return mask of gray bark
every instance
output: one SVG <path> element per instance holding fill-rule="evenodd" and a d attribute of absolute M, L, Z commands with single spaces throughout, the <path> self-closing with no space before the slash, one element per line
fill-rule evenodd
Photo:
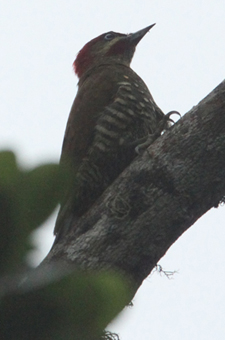
<path fill-rule="evenodd" d="M 195 106 L 172 127 L 156 140 L 142 155 L 138 156 L 133 162 L 105 192 L 92 208 L 80 219 L 74 222 L 75 228 L 55 244 L 45 259 L 42 263 L 51 263 L 59 260 L 85 270 L 94 269 L 110 269 L 119 270 L 132 279 L 134 293 L 173 243 L 198 219 L 211 208 L 217 206 L 225 193 L 225 80 L 223 82 L 196 106 Z"/>

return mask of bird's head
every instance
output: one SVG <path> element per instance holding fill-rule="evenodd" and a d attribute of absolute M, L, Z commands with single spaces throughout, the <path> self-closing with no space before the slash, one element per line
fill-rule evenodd
<path fill-rule="evenodd" d="M 79 78 L 88 70 L 98 65 L 105 64 L 113 64 L 111 63 L 123 64 L 129 66 L 135 51 L 135 49 L 138 43 L 144 36 L 155 24 L 153 24 L 141 30 L 140 30 L 135 33 L 127 34 L 123 34 L 110 31 L 99 36 L 95 38 L 90 41 L 81 49 L 76 58 L 73 64 L 75 72 Z"/>

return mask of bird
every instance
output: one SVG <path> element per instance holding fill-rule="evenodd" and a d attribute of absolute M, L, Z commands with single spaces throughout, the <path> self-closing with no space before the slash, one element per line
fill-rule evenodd
<path fill-rule="evenodd" d="M 87 211 L 118 176 L 132 161 L 137 155 L 143 145 L 145 146 L 150 136 L 159 136 L 168 124 L 169 116 L 165 115 L 155 102 L 148 88 L 142 79 L 132 70 L 130 66 L 137 44 L 155 24 L 153 24 L 134 33 L 127 34 L 117 33 L 112 31 L 102 34 L 85 44 L 83 48 L 79 51 L 73 64 L 74 71 L 78 78 L 78 90 L 70 112 L 65 132 L 60 161 L 61 165 L 69 168 L 73 176 L 73 180 L 62 201 L 55 225 L 54 233 L 57 237 L 70 228 L 76 228 L 74 220 L 78 219 Z"/>

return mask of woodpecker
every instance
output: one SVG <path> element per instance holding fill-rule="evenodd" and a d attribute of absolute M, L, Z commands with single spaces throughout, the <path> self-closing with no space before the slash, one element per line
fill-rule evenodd
<path fill-rule="evenodd" d="M 161 124 L 166 116 L 157 105 L 144 82 L 130 67 L 131 61 L 138 43 L 155 24 L 131 34 L 123 34 L 110 31 L 99 36 L 90 41 L 80 50 L 73 64 L 75 72 L 79 79 L 77 94 L 73 103 L 67 124 L 62 149 L 60 163 L 71 168 L 75 176 L 73 184 L 61 204 L 54 231 L 57 236 L 63 230 L 71 228 L 71 223 L 86 212 L 103 192 L 131 162 L 137 154 L 135 150 L 139 140 L 147 139 L 148 135 L 154 135 L 160 128 L 160 132 L 165 128 L 165 124 Z"/>

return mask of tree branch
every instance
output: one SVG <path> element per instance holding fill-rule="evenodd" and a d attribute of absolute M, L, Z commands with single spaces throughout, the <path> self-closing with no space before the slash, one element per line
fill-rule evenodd
<path fill-rule="evenodd" d="M 42 264 L 54 262 L 59 260 L 86 270 L 93 269 L 115 269 L 124 273 L 134 281 L 134 293 L 173 243 L 199 218 L 211 208 L 217 206 L 225 193 L 225 81 L 224 81 L 196 106 L 187 113 L 171 128 L 167 131 L 150 146 L 142 156 L 138 156 L 133 162 L 105 192 L 92 208 L 78 221 L 74 221 L 75 228 L 57 243 L 53 247 Z"/>

